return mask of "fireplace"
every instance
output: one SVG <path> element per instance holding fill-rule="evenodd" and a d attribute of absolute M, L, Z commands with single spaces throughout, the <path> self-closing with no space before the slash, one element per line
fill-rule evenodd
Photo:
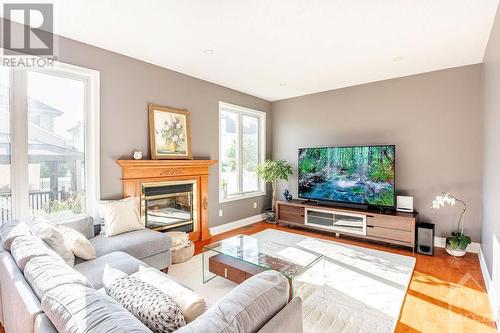
<path fill-rule="evenodd" d="M 148 228 L 160 231 L 178 231 L 191 232 L 196 231 L 197 221 L 197 185 L 195 180 L 188 181 L 174 181 L 147 183 L 141 183 L 141 219 L 145 226 Z"/>
<path fill-rule="evenodd" d="M 193 230 L 188 233 L 191 240 L 206 240 L 211 238 L 208 221 L 208 189 L 209 167 L 217 163 L 217 161 L 196 159 L 192 160 L 117 160 L 122 169 L 123 197 L 140 197 L 141 205 L 140 210 L 142 222 L 150 228 L 165 230 Z"/>

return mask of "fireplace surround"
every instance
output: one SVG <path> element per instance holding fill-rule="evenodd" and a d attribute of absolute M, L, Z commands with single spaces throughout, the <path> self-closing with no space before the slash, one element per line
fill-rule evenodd
<path fill-rule="evenodd" d="M 176 230 L 188 232 L 191 240 L 205 240 L 210 238 L 208 219 L 208 186 L 209 166 L 217 164 L 216 160 L 118 160 L 117 163 L 122 167 L 123 197 L 135 196 L 141 199 L 141 219 L 145 226 L 160 231 L 171 231 Z"/>

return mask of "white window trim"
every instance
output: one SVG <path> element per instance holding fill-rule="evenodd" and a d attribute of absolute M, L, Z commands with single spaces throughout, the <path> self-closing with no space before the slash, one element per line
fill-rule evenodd
<path fill-rule="evenodd" d="M 264 163 L 266 156 L 266 113 L 261 111 L 243 107 L 225 102 L 219 101 L 218 125 L 219 129 L 218 137 L 219 143 L 219 159 L 221 158 L 222 154 L 221 134 L 222 134 L 221 112 L 224 110 L 232 111 L 239 114 L 238 123 L 239 127 L 238 132 L 238 136 L 241 132 L 241 119 L 242 115 L 258 116 L 260 121 L 259 127 L 260 133 L 259 147 L 260 149 L 260 163 Z M 261 190 L 241 193 L 235 195 L 227 196 L 225 199 L 222 195 L 220 190 L 219 192 L 219 203 L 222 203 L 251 198 L 267 195 L 266 184 L 259 179 Z M 219 190 L 221 185 L 222 163 L 219 163 Z M 238 165 L 241 160 L 241 149 L 237 149 L 239 153 L 237 157 Z M 241 168 L 238 168 L 238 179 L 241 179 Z"/>
<path fill-rule="evenodd" d="M 85 97 L 86 109 L 85 120 L 85 199 L 86 214 L 97 218 L 97 203 L 100 199 L 100 71 L 54 61 L 53 66 L 47 69 L 43 68 L 28 68 L 29 71 L 35 71 L 43 73 L 50 73 L 69 78 L 81 80 L 82 76 L 86 82 Z M 27 141 L 28 133 L 26 105 L 21 101 L 26 101 L 26 73 L 25 69 L 11 76 L 11 145 L 11 179 L 12 201 L 12 218 L 26 220 L 30 219 L 28 198 L 26 194 L 29 190 L 28 177 L 28 148 Z"/>

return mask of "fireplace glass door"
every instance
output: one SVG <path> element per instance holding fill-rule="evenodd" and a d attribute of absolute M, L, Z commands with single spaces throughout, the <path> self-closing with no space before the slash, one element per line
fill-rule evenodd
<path fill-rule="evenodd" d="M 194 213 L 193 192 L 192 185 L 186 187 L 186 185 L 176 185 L 172 186 L 158 186 L 146 188 L 144 192 L 143 201 L 143 206 L 144 212 L 143 216 L 146 227 L 151 229 L 160 230 L 175 230 L 188 232 L 193 231 L 193 217 Z"/>

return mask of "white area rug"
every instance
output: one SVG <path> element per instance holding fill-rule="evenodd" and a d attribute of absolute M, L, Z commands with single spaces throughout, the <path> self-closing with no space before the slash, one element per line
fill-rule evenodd
<path fill-rule="evenodd" d="M 272 229 L 268 229 L 253 235 L 258 238 L 298 247 L 324 255 L 326 260 L 320 262 L 296 280 L 296 295 L 303 298 L 303 306 L 304 332 L 393 332 L 396 325 L 415 263 L 414 257 L 405 256 L 343 244 Z M 197 255 L 187 262 L 171 266 L 169 274 L 201 295 L 212 305 L 237 285 L 218 276 L 205 284 L 202 283 L 202 255 Z"/>
<path fill-rule="evenodd" d="M 221 277 L 216 277 L 204 284 L 202 276 L 203 272 L 202 258 L 202 254 L 198 254 L 189 260 L 183 263 L 171 265 L 168 272 L 168 276 L 173 276 L 177 281 L 193 290 L 203 297 L 207 302 L 209 306 L 214 304 L 236 286 L 238 285 Z"/>

